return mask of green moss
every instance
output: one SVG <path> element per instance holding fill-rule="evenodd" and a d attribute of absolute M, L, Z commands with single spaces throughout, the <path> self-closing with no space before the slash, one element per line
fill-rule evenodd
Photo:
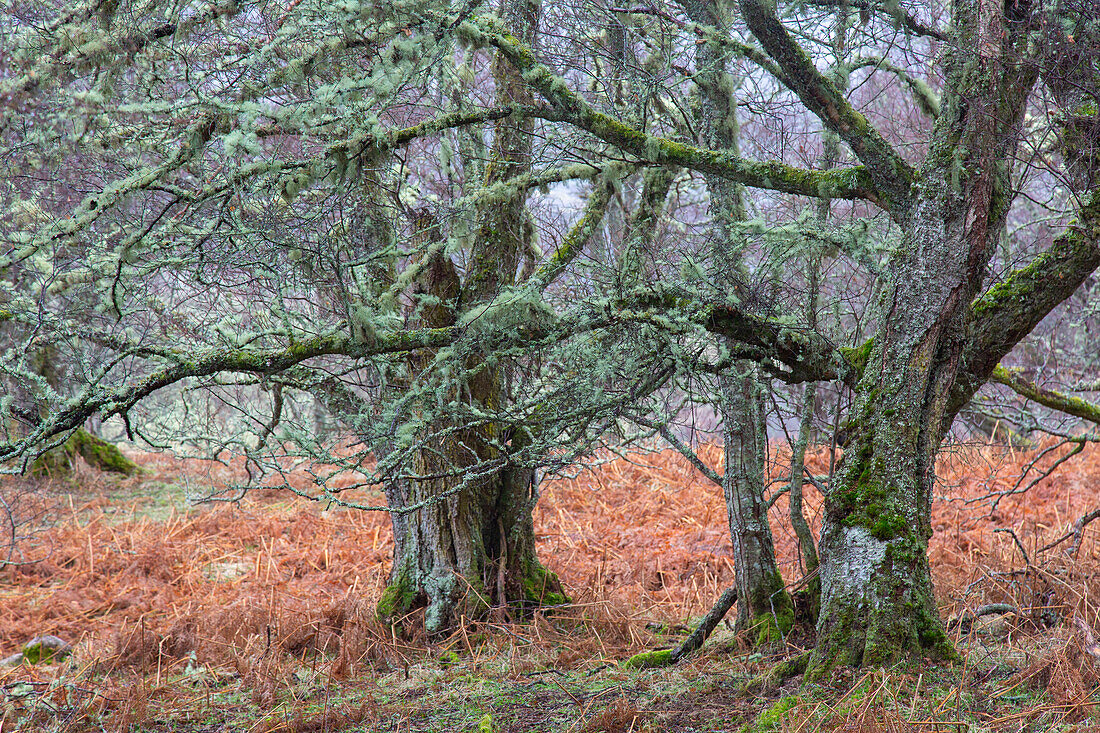
<path fill-rule="evenodd" d="M 750 622 L 748 627 L 751 632 L 755 634 L 754 645 L 759 646 L 766 646 L 782 642 L 785 636 L 790 630 L 793 625 L 794 619 L 793 607 L 789 602 L 789 597 L 785 608 L 775 613 L 762 613 L 758 615 Z"/>
<path fill-rule="evenodd" d="M 76 431 L 65 443 L 39 457 L 32 466 L 31 471 L 33 475 L 66 476 L 72 471 L 74 457 L 79 455 L 91 466 L 98 470 L 125 476 L 132 476 L 141 472 L 141 468 L 136 464 L 125 457 L 117 447 L 95 436 L 82 428 Z"/>
<path fill-rule="evenodd" d="M 917 630 L 918 637 L 922 648 L 930 658 L 953 662 L 960 661 L 961 657 L 938 619 L 928 617 L 922 614 L 919 619 Z"/>
<path fill-rule="evenodd" d="M 1095 99 L 1090 98 L 1083 102 L 1072 111 L 1075 116 L 1088 117 L 1095 117 L 1100 113 L 1100 109 Z"/>
<path fill-rule="evenodd" d="M 622 662 L 621 667 L 629 669 L 647 669 L 664 667 L 671 665 L 671 649 L 663 649 L 639 653 L 632 656 Z"/>
<path fill-rule="evenodd" d="M 1029 400 L 1094 423 L 1100 423 L 1100 406 L 1074 396 L 1040 387 L 1023 379 L 1017 370 L 997 365 L 990 374 L 990 381 L 1007 386 L 1018 394 Z"/>
<path fill-rule="evenodd" d="M 802 703 L 801 697 L 794 695 L 781 698 L 761 712 L 752 730 L 761 733 L 778 729 L 793 709 Z"/>
<path fill-rule="evenodd" d="M 117 446 L 102 440 L 83 429 L 78 429 L 67 443 L 91 465 L 100 470 L 127 476 L 135 475 L 141 471 L 138 465 L 124 456 Z"/>
<path fill-rule="evenodd" d="M 43 642 L 31 643 L 25 646 L 22 651 L 25 663 L 33 665 L 54 661 L 60 661 L 67 657 L 72 652 L 67 646 L 62 648 L 54 648 Z"/>
<path fill-rule="evenodd" d="M 873 449 L 866 444 L 855 458 L 858 462 L 852 473 L 858 472 L 854 485 L 839 487 L 836 493 L 837 503 L 843 506 L 843 525 L 850 527 L 863 527 L 877 539 L 887 542 L 910 532 L 909 521 L 896 509 L 897 493 L 894 487 L 881 481 L 880 476 L 884 475 L 885 469 L 873 455 Z"/>
<path fill-rule="evenodd" d="M 72 470 L 71 456 L 62 446 L 45 453 L 33 462 L 30 468 L 30 473 L 34 476 L 46 476 L 56 478 L 67 476 Z"/>
<path fill-rule="evenodd" d="M 872 350 L 874 346 L 875 339 L 872 337 L 858 347 L 853 348 L 849 347 L 841 347 L 840 350 L 842 355 L 859 377 L 861 377 L 868 361 Z"/>
<path fill-rule="evenodd" d="M 387 586 L 382 593 L 376 608 L 379 619 L 384 621 L 394 619 L 405 614 L 413 608 L 416 600 L 417 590 L 406 572 L 401 572 L 393 583 Z"/>
<path fill-rule="evenodd" d="M 781 642 L 794 625 L 795 615 L 793 600 L 785 588 L 782 577 L 777 571 L 767 578 L 763 579 L 755 589 L 750 603 L 755 615 L 746 627 L 755 637 L 755 645 L 762 646 Z"/>
<path fill-rule="evenodd" d="M 548 570 L 540 563 L 533 560 L 528 566 L 522 581 L 522 586 L 526 601 L 541 606 L 555 606 L 568 604 L 570 600 L 566 594 L 561 591 L 561 584 L 556 574 Z"/>

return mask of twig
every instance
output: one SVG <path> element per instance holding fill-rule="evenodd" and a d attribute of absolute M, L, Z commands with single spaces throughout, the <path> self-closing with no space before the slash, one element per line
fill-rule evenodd
<path fill-rule="evenodd" d="M 1075 557 L 1078 553 L 1083 540 L 1083 535 L 1085 527 L 1090 523 L 1100 517 L 1100 507 L 1087 513 L 1078 518 L 1074 524 L 1071 530 L 1059 538 L 1039 549 L 1038 552 L 1043 552 L 1053 548 L 1072 537 L 1073 541 L 1067 553 L 1071 557 Z"/>
<path fill-rule="evenodd" d="M 1011 536 L 1016 546 L 1024 557 L 1026 564 L 1029 568 L 1034 567 L 1026 551 L 1014 531 L 1009 528 L 998 528 L 993 531 L 997 533 L 1006 533 Z"/>
<path fill-rule="evenodd" d="M 1029 463 L 1012 488 L 1004 491 L 988 493 L 982 496 L 966 500 L 965 504 L 972 504 L 994 498 L 990 506 L 990 513 L 994 512 L 1005 497 L 1027 493 L 1039 483 L 1048 477 L 1064 463 L 1083 451 L 1088 440 L 1081 438 L 1067 438 L 1061 442 L 1044 449 L 1033 459 Z M 1043 458 L 1067 444 L 1072 442 L 1074 446 L 1069 452 L 1055 460 L 1051 466 L 1043 470 L 1025 486 L 1021 488 L 1022 484 L 1029 474 Z"/>

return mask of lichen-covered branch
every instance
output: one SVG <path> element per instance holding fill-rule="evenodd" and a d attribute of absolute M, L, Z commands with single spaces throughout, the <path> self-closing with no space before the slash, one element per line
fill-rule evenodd
<path fill-rule="evenodd" d="M 472 338 L 477 339 L 478 349 L 487 353 L 559 343 L 583 332 L 640 325 L 654 326 L 670 333 L 704 331 L 721 335 L 757 348 L 762 360 L 775 360 L 785 366 L 777 375 L 791 382 L 847 375 L 852 371 L 838 350 L 817 334 L 800 332 L 782 324 L 742 312 L 733 306 L 709 304 L 685 293 L 653 287 L 616 300 L 584 308 L 553 323 L 535 322 L 507 331 L 470 331 L 464 325 L 373 333 L 355 338 L 342 326 L 328 335 L 297 338 L 283 348 L 212 348 L 197 353 L 177 352 L 168 364 L 140 378 L 129 379 L 123 386 L 112 388 L 94 384 L 37 425 L 22 440 L 0 445 L 0 463 L 26 456 L 53 437 L 77 429 L 91 416 L 125 415 L 135 404 L 160 390 L 187 379 L 224 373 L 277 374 L 320 356 L 340 356 L 353 359 L 444 348 Z"/>
<path fill-rule="evenodd" d="M 857 167 L 827 171 L 808 171 L 776 161 L 759 162 L 747 160 L 725 152 L 709 150 L 645 133 L 596 110 L 572 91 L 564 80 L 535 58 L 531 49 L 499 29 L 487 19 L 480 18 L 463 24 L 462 29 L 471 41 L 493 46 L 502 52 L 522 74 L 523 79 L 552 104 L 551 109 L 536 109 L 531 113 L 548 121 L 567 122 L 610 144 L 643 160 L 671 167 L 684 167 L 704 173 L 709 173 L 752 187 L 812 197 L 825 196 L 841 199 L 864 199 L 884 208 L 890 208 L 889 196 L 882 193 L 865 167 Z"/>
<path fill-rule="evenodd" d="M 805 106 L 843 139 L 865 165 L 878 190 L 883 193 L 895 218 L 904 219 L 912 200 L 912 185 L 917 177 L 916 172 L 832 83 L 819 72 L 811 59 L 794 40 L 776 16 L 774 3 L 763 0 L 740 0 L 740 7 L 745 21 L 769 54 L 785 72 L 781 80 L 797 95 Z"/>
<path fill-rule="evenodd" d="M 1025 266 L 1010 273 L 999 283 L 991 287 L 971 304 L 971 340 L 964 352 L 959 376 L 950 397 L 948 415 L 954 416 L 990 377 L 1002 358 L 1059 304 L 1072 295 L 1086 278 L 1100 265 L 1100 190 L 1096 190 L 1078 213 L 1078 218 L 1053 242 L 1052 246 Z"/>
<path fill-rule="evenodd" d="M 861 57 L 846 65 L 849 71 L 870 67 L 889 72 L 898 78 L 910 91 L 921 110 L 930 117 L 935 118 L 940 115 L 940 99 L 934 90 L 924 81 L 915 77 L 907 71 L 894 64 L 884 57 L 877 56 Z"/>
<path fill-rule="evenodd" d="M 947 35 L 942 31 L 924 23 L 904 9 L 898 0 L 886 0 L 882 2 L 875 0 L 806 0 L 807 5 L 822 7 L 842 8 L 846 10 L 850 8 L 859 10 L 863 14 L 869 14 L 873 13 L 887 16 L 894 24 L 899 25 L 911 34 L 932 38 L 939 41 L 948 41 Z"/>
<path fill-rule="evenodd" d="M 9 99 L 17 93 L 26 93 L 48 84 L 67 71 L 99 63 L 108 58 L 131 58 L 156 41 L 173 36 L 178 33 L 184 34 L 204 23 L 237 14 L 240 10 L 237 2 L 223 2 L 209 4 L 203 11 L 181 20 L 174 20 L 161 23 L 151 28 L 135 32 L 126 26 L 120 33 L 108 34 L 104 37 L 96 36 L 75 48 L 65 49 L 72 42 L 70 37 L 53 49 L 44 50 L 34 68 L 19 76 L 5 81 L 0 87 L 0 100 Z M 68 18 L 62 25 L 78 20 L 82 22 L 87 21 L 96 11 L 86 11 L 77 15 L 67 14 Z"/>
<path fill-rule="evenodd" d="M 990 375 L 990 381 L 1007 387 L 1024 398 L 1050 408 L 1095 424 L 1100 425 L 1100 406 L 1089 401 L 1040 386 L 1024 378 L 1021 370 L 997 365 Z"/>
<path fill-rule="evenodd" d="M 580 252 L 601 223 L 615 189 L 616 173 L 608 171 L 596 177 L 581 215 L 577 222 L 572 226 L 549 257 L 532 275 L 528 282 L 528 286 L 542 291 L 558 277 Z"/>

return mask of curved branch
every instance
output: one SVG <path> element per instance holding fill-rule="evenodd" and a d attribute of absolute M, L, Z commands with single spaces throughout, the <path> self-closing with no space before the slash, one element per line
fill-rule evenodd
<path fill-rule="evenodd" d="M 803 104 L 829 128 L 838 134 L 867 167 L 879 190 L 885 194 L 895 218 L 904 219 L 912 200 L 911 186 L 917 177 L 916 172 L 829 80 L 822 75 L 805 52 L 794 40 L 775 14 L 774 5 L 766 0 L 739 0 L 742 14 L 751 31 L 784 72 L 780 80 L 799 97 Z"/>
<path fill-rule="evenodd" d="M 23 440 L 0 444 L 0 463 L 26 456 L 55 437 L 77 429 L 91 416 L 126 415 L 137 403 L 161 389 L 193 377 L 204 377 L 224 372 L 272 375 L 291 370 L 311 359 L 324 356 L 341 356 L 353 359 L 441 348 L 476 339 L 478 350 L 484 353 L 549 345 L 564 341 L 577 334 L 608 328 L 633 328 L 643 323 L 673 333 L 697 334 L 704 332 L 724 336 L 754 348 L 756 358 L 787 382 L 834 378 L 851 379 L 853 371 L 841 353 L 828 340 L 811 331 L 797 331 L 786 324 L 739 310 L 736 306 L 706 302 L 690 294 L 662 288 L 635 291 L 624 298 L 595 305 L 550 323 L 534 323 L 518 329 L 471 331 L 462 325 L 383 333 L 360 339 L 337 330 L 327 335 L 292 339 L 289 345 L 272 348 L 213 348 L 193 354 L 181 352 L 164 357 L 172 363 L 113 389 L 94 384 L 37 424 Z"/>
<path fill-rule="evenodd" d="M 495 47 L 520 71 L 525 81 L 551 103 L 552 108 L 531 110 L 530 114 L 548 121 L 569 123 L 610 144 L 643 160 L 662 165 L 683 167 L 729 179 L 747 186 L 812 197 L 825 196 L 842 199 L 865 199 L 885 209 L 891 208 L 890 195 L 884 195 L 866 168 L 857 167 L 819 172 L 801 169 L 776 161 L 761 162 L 749 161 L 727 153 L 697 147 L 655 136 L 635 129 L 593 108 L 570 89 L 564 80 L 535 58 L 530 48 L 496 27 L 490 20 L 480 18 L 463 24 L 460 30 L 471 42 Z"/>
<path fill-rule="evenodd" d="M 1100 264 L 1100 189 L 1096 189 L 1078 213 L 1078 218 L 1053 242 L 1052 246 L 1025 266 L 1012 272 L 1000 283 L 991 287 L 971 304 L 971 339 L 963 354 L 959 375 L 951 394 L 947 414 L 951 419 L 990 378 L 999 363 L 1013 347 L 1028 335 L 1054 308 L 1073 294 L 1084 281 Z"/>
<path fill-rule="evenodd" d="M 1027 380 L 1022 375 L 1022 370 L 997 365 L 990 375 L 990 381 L 1007 387 L 1024 398 L 1050 408 L 1095 424 L 1100 425 L 1100 406 L 1083 399 L 1045 388 Z"/>
<path fill-rule="evenodd" d="M 905 70 L 895 65 L 886 58 L 878 56 L 870 56 L 868 57 L 861 57 L 846 65 L 850 72 L 860 68 L 872 67 L 891 73 L 908 87 L 919 107 L 925 114 L 934 119 L 940 116 L 940 98 L 926 82 L 911 75 Z"/>
<path fill-rule="evenodd" d="M 875 13 L 888 16 L 891 20 L 910 33 L 914 35 L 932 38 L 939 41 L 948 41 L 947 34 L 936 28 L 926 25 L 900 7 L 900 3 L 895 0 L 891 2 L 877 2 L 873 0 L 804 0 L 810 5 L 821 7 L 854 8 L 859 10 L 863 14 Z"/>

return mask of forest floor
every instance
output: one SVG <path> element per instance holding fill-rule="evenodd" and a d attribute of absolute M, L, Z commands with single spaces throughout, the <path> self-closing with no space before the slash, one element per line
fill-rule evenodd
<path fill-rule="evenodd" d="M 191 505 L 187 498 L 230 481 L 240 466 L 177 460 L 165 454 L 131 454 L 146 469 L 141 477 L 117 482 L 85 469 L 66 481 L 0 480 L 0 496 L 10 507 L 18 550 L 0 574 L 0 657 L 12 654 L 34 635 L 53 634 L 74 644 L 63 663 L 0 667 L 0 730 L 201 732 L 456 731 L 636 732 L 649 731 L 1014 731 L 1081 730 L 1100 725 L 1100 663 L 1090 654 L 1091 634 L 1100 624 L 1100 521 L 1087 528 L 1075 556 L 1066 554 L 1074 539 L 1043 549 L 1100 501 L 1100 454 L 1091 449 L 1019 494 L 1069 449 L 1031 452 L 974 446 L 946 452 L 940 464 L 930 557 L 942 614 L 951 624 L 962 661 L 952 665 L 839 672 L 828 684 L 803 686 L 798 677 L 776 689 L 746 683 L 810 643 L 812 630 L 796 630 L 782 647 L 756 652 L 723 626 L 702 652 L 671 669 L 633 670 L 619 664 L 635 652 L 675 644 L 734 578 L 722 493 L 675 453 L 640 453 L 608 461 L 546 484 L 536 517 L 540 557 L 568 586 L 573 603 L 517 624 L 504 616 L 467 623 L 447 639 L 399 639 L 375 618 L 374 607 L 386 578 L 392 544 L 387 515 L 322 508 L 277 491 L 255 492 L 235 505 Z M 785 578 L 801 578 L 783 496 L 773 506 L 772 519 Z M 991 603 L 1009 604 L 1016 611 L 957 624 L 965 613 Z M 820 448 L 809 457 L 813 473 L 829 473 L 829 451 Z M 808 511 L 819 521 L 820 497 L 808 486 Z M 714 465 L 721 450 L 706 446 L 701 454 Z M 777 477 L 786 471 L 781 453 L 772 466 Z"/>

